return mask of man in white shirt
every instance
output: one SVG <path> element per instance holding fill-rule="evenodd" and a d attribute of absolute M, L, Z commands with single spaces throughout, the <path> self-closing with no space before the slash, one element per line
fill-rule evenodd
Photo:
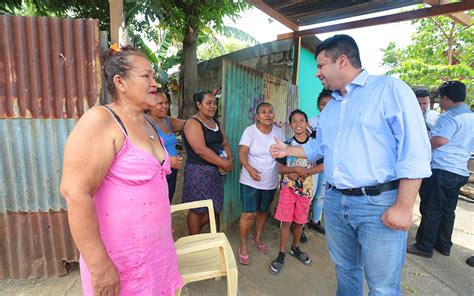
<path fill-rule="evenodd" d="M 433 110 L 430 110 L 430 96 L 429 92 L 425 89 L 419 89 L 415 91 L 415 94 L 419 103 L 420 107 L 421 107 L 425 122 L 428 132 L 432 129 L 438 119 L 440 115 L 439 113 Z"/>

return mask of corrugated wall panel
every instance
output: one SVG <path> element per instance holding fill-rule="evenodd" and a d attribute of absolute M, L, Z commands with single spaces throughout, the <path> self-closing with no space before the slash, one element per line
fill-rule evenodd
<path fill-rule="evenodd" d="M 0 239 L 0 278 L 15 278 L 20 279 L 44 276 L 62 275 L 66 273 L 64 261 L 78 261 L 78 255 L 68 226 L 66 204 L 59 194 L 59 187 L 65 142 L 77 119 L 87 110 L 98 103 L 99 88 L 101 84 L 100 73 L 98 22 L 94 20 L 70 19 L 55 19 L 36 17 L 0 16 L 0 134 L 2 138 L 0 142 Z"/>
<path fill-rule="evenodd" d="M 247 67 L 228 61 L 223 61 L 223 78 L 224 119 L 224 124 L 227 137 L 234 156 L 234 163 L 235 167 L 232 173 L 228 174 L 225 179 L 223 220 L 222 227 L 224 228 L 230 225 L 240 216 L 241 208 L 239 193 L 240 164 L 238 158 L 239 140 L 245 128 L 256 121 L 256 108 L 259 103 L 263 101 L 270 101 L 274 107 L 276 112 L 275 121 L 280 122 L 286 122 L 289 108 L 290 112 L 294 109 L 298 102 L 297 93 L 291 83 L 287 81 L 279 79 Z"/>
<path fill-rule="evenodd" d="M 79 255 L 72 239 L 69 228 L 66 210 L 29 213 L 16 212 L 0 213 L 0 245 L 2 258 L 0 266 L 0 279 L 10 278 L 21 279 L 35 278 L 47 275 L 64 275 L 67 273 L 66 266 L 66 262 L 78 261 Z"/>
<path fill-rule="evenodd" d="M 64 261 L 78 261 L 78 253 L 73 242 L 68 223 L 65 200 L 60 197 L 59 188 L 65 142 L 77 119 L 0 119 L 0 133 L 2 137 L 0 144 L 0 162 L 2 169 L 0 173 L 0 250 L 2 258 L 0 266 L 0 278 L 10 278 L 23 279 L 44 276 L 63 275 L 67 272 Z"/>
<path fill-rule="evenodd" d="M 50 210 L 58 211 L 66 208 L 65 202 L 59 195 L 59 186 L 65 142 L 77 119 L 9 119 L 0 121 L 0 133 L 2 137 L 0 144 L 0 162 L 2 169 L 0 173 L 0 195 L 2 199 L 0 203 L 0 213 L 10 212 L 46 212 Z"/>
<path fill-rule="evenodd" d="M 93 20 L 71 19 L 56 19 L 36 17 L 25 17 L 0 15 L 0 78 L 0 118 L 78 118 L 86 110 L 96 104 L 100 85 L 99 38 L 97 21 Z"/>

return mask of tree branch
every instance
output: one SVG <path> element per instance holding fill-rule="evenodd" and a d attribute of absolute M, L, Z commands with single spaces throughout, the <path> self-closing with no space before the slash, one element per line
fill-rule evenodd
<path fill-rule="evenodd" d="M 445 37 L 448 41 L 449 39 L 449 37 L 445 31 L 439 23 L 438 21 L 432 18 L 429 19 L 434 22 L 434 24 L 438 27 L 441 32 Z"/>

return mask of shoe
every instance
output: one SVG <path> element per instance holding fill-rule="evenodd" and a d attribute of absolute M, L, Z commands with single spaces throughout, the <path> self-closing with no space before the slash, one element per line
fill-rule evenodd
<path fill-rule="evenodd" d="M 323 225 L 322 225 L 320 221 L 316 222 L 310 221 L 308 225 L 309 228 L 314 230 L 322 234 L 325 234 L 325 229 Z"/>
<path fill-rule="evenodd" d="M 269 249 L 266 243 L 263 243 L 259 245 L 255 240 L 256 239 L 252 239 L 250 243 L 258 249 L 261 253 L 266 254 L 268 253 Z"/>
<path fill-rule="evenodd" d="M 469 266 L 474 267 L 474 256 L 469 257 L 466 261 L 466 262 Z"/>
<path fill-rule="evenodd" d="M 279 252 L 279 254 L 277 258 L 273 261 L 272 262 L 268 269 L 270 273 L 274 275 L 278 275 L 282 268 L 284 264 L 285 260 L 285 253 Z"/>
<path fill-rule="evenodd" d="M 426 258 L 432 258 L 434 252 L 424 251 L 418 248 L 417 244 L 416 243 L 414 244 L 408 245 L 406 251 L 410 254 L 420 256 Z"/>
<path fill-rule="evenodd" d="M 441 254 L 445 256 L 450 256 L 450 250 L 448 249 L 444 249 L 440 247 L 436 246 L 435 245 L 434 249 Z"/>
<path fill-rule="evenodd" d="M 245 255 L 241 255 L 240 251 L 240 247 L 238 250 L 238 254 L 239 260 L 238 260 L 241 265 L 249 265 L 251 262 L 249 254 Z"/>
<path fill-rule="evenodd" d="M 303 230 L 300 238 L 300 242 L 303 243 L 307 243 L 308 239 L 304 231 L 304 228 Z"/>
<path fill-rule="evenodd" d="M 311 260 L 306 252 L 302 252 L 299 248 L 300 247 L 294 247 L 292 246 L 290 250 L 290 255 L 291 255 L 296 258 L 301 262 L 306 265 L 310 265 L 311 264 Z"/>

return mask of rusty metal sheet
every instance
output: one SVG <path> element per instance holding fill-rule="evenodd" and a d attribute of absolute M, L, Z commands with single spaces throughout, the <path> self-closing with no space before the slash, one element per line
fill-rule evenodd
<path fill-rule="evenodd" d="M 67 274 L 66 262 L 78 261 L 79 255 L 71 236 L 67 219 L 67 212 L 63 210 L 58 211 L 40 212 L 31 213 L 23 212 L 11 213 L 13 212 L 0 213 L 0 248 L 2 251 L 2 258 L 0 266 L 0 279 L 29 279 L 44 276 L 57 276 Z"/>
<path fill-rule="evenodd" d="M 100 56 L 98 25 L 97 20 L 69 19 L 0 15 L 0 74 L 0 118 L 77 118 L 89 108 L 97 104 L 100 85 Z"/>
<path fill-rule="evenodd" d="M 251 124 L 255 123 L 256 117 L 256 107 L 260 102 L 267 101 L 273 105 L 275 110 L 275 121 L 279 124 L 286 123 L 289 113 L 298 106 L 298 93 L 296 87 L 291 85 L 291 82 L 281 79 L 275 77 L 231 61 L 223 61 L 223 70 L 222 93 L 224 108 L 224 125 L 227 137 L 234 156 L 235 163 L 235 167 L 234 171 L 226 176 L 224 186 L 224 199 L 223 222 L 221 225 L 225 228 L 230 225 L 239 217 L 241 209 L 240 202 L 239 191 L 240 164 L 238 161 L 239 140 L 245 128 Z M 288 130 L 284 125 L 284 129 Z"/>
<path fill-rule="evenodd" d="M 0 213 L 10 212 L 45 212 L 52 210 L 56 211 L 67 208 L 65 202 L 59 195 L 59 186 L 65 142 L 77 119 L 1 119 L 0 124 L 0 133 L 2 137 L 0 144 L 0 162 L 2 169 L 0 173 Z"/>

